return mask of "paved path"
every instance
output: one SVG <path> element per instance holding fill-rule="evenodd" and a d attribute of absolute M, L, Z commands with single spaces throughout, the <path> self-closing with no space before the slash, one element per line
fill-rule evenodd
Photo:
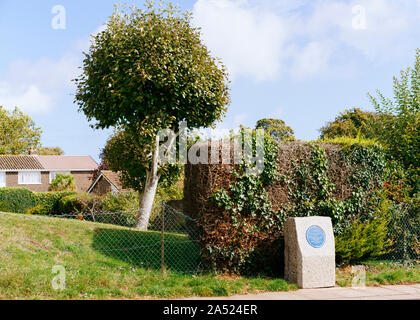
<path fill-rule="evenodd" d="M 296 291 L 286 292 L 274 292 L 257 294 L 239 295 L 229 297 L 207 298 L 194 298 L 188 300 L 207 299 L 217 300 L 221 299 L 226 300 L 420 300 L 420 284 L 416 284 L 414 285 L 399 285 L 372 287 L 357 288 L 347 287 L 339 287 L 316 289 L 301 289 Z"/>

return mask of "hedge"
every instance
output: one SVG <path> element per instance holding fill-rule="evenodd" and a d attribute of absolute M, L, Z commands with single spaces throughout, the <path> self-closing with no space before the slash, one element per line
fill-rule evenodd
<path fill-rule="evenodd" d="M 280 275 L 283 271 L 283 223 L 289 217 L 314 215 L 331 216 L 336 237 L 347 235 L 356 220 L 362 223 L 371 221 L 381 202 L 381 196 L 377 192 L 382 186 L 386 164 L 385 155 L 382 149 L 376 145 L 367 145 L 360 143 L 346 145 L 336 144 L 292 142 L 275 145 L 267 139 L 264 148 L 266 153 L 264 171 L 260 176 L 245 174 L 244 165 L 212 164 L 187 164 L 185 169 L 184 206 L 185 213 L 198 221 L 202 259 L 207 268 L 217 272 L 240 273 L 250 273 L 263 272 Z"/>
<path fill-rule="evenodd" d="M 38 206 L 43 206 L 45 211 L 47 211 L 51 214 L 52 213 L 57 213 L 59 200 L 62 198 L 71 194 L 76 194 L 73 192 L 51 192 L 39 193 L 33 192 L 25 188 L 0 188 L 0 211 L 4 211 L 18 213 L 27 213 L 28 210 Z"/>
<path fill-rule="evenodd" d="M 2 211 L 12 212 L 19 213 L 26 213 L 27 209 L 31 208 L 37 205 L 37 201 L 35 193 L 25 188 L 0 188 L 0 203 L 2 203 Z"/>

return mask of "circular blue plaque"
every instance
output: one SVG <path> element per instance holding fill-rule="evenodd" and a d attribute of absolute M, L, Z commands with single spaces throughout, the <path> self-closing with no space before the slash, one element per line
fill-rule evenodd
<path fill-rule="evenodd" d="M 314 225 L 308 228 L 306 232 L 306 237 L 307 241 L 311 246 L 315 248 L 319 248 L 323 246 L 325 242 L 325 233 L 323 229 L 318 226 Z"/>

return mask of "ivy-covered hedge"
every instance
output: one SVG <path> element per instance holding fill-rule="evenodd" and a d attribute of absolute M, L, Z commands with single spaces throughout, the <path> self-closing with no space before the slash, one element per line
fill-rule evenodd
<path fill-rule="evenodd" d="M 264 147 L 266 155 L 263 175 L 258 176 L 245 174 L 246 165 L 224 165 L 220 164 L 202 165 L 186 165 L 184 208 L 187 213 L 198 221 L 200 232 L 201 254 L 208 267 L 216 271 L 242 273 L 263 271 L 274 274 L 283 273 L 283 224 L 287 217 L 317 215 L 332 217 L 336 238 L 349 236 L 348 232 L 357 223 L 367 223 L 377 218 L 378 208 L 384 203 L 380 192 L 386 167 L 385 154 L 379 146 L 360 143 L 343 146 L 338 144 L 304 143 L 295 142 L 276 144 L 267 138 Z M 378 250 L 370 250 L 373 254 L 384 251 Z"/>

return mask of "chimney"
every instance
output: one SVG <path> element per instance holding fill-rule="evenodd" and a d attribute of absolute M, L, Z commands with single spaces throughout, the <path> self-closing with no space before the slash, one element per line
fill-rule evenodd
<path fill-rule="evenodd" d="M 31 146 L 28 152 L 29 155 L 39 155 L 39 152 L 32 147 Z"/>

